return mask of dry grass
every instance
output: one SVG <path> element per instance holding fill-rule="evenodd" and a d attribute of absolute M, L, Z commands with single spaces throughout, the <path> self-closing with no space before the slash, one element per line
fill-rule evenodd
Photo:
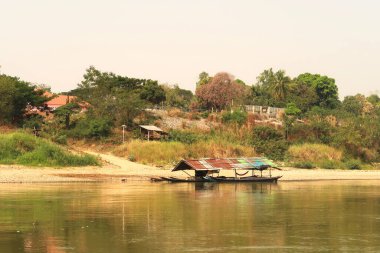
<path fill-rule="evenodd" d="M 202 141 L 191 144 L 188 150 L 189 154 L 189 158 L 200 158 L 204 157 L 215 158 L 240 157 L 250 157 L 256 155 L 253 148 L 249 146 L 246 146 L 234 144 L 224 141 Z"/>
<path fill-rule="evenodd" d="M 152 141 L 150 142 L 138 140 L 134 140 L 116 148 L 113 153 L 116 155 L 129 158 L 129 159 L 140 163 L 149 164 L 157 166 L 161 166 L 172 165 L 176 163 L 181 159 L 198 158 L 203 158 L 207 157 L 211 158 L 216 157 L 220 158 L 227 157 L 238 157 L 245 156 L 247 157 L 256 155 L 252 147 L 233 144 L 221 141 L 201 141 L 189 145 L 178 142 L 162 142 Z"/>
<path fill-rule="evenodd" d="M 173 117 L 178 117 L 183 118 L 185 117 L 185 113 L 179 109 L 178 108 L 174 108 L 167 111 L 168 116 Z"/>
<path fill-rule="evenodd" d="M 290 159 L 294 161 L 301 162 L 306 162 L 304 161 L 313 162 L 320 162 L 325 160 L 334 161 L 341 161 L 342 157 L 342 151 L 336 149 L 332 147 L 322 144 L 313 144 L 305 143 L 307 144 L 289 146 L 288 154 Z"/>
<path fill-rule="evenodd" d="M 0 133 L 4 133 L 2 134 L 8 133 L 12 133 L 16 131 L 18 129 L 14 126 L 10 125 L 0 125 Z"/>

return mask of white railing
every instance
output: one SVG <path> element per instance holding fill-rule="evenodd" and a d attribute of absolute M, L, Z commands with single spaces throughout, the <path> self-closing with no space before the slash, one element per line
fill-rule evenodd
<path fill-rule="evenodd" d="M 280 108 L 267 106 L 247 105 L 245 105 L 245 109 L 247 112 L 251 112 L 255 114 L 264 115 L 266 115 L 271 118 L 279 118 L 284 114 L 285 110 L 284 108 Z"/>

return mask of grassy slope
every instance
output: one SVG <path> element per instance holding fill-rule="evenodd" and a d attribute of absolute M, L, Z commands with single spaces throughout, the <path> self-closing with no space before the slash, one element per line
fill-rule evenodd
<path fill-rule="evenodd" d="M 53 143 L 43 139 L 35 137 L 29 134 L 18 132 L 8 134 L 0 134 L 0 164 L 18 164 L 30 166 L 77 166 L 98 165 L 98 161 L 94 156 L 86 155 L 76 155 Z"/>
<path fill-rule="evenodd" d="M 176 163 L 181 159 L 197 158 L 212 157 L 216 157 L 220 158 L 225 157 L 248 157 L 256 155 L 253 148 L 236 144 L 233 144 L 226 141 L 201 141 L 190 144 L 186 144 L 178 142 L 166 142 L 133 140 L 133 141 L 124 144 L 115 149 L 113 153 L 119 156 L 128 158 L 131 160 L 146 164 L 152 164 L 158 166 L 163 166 Z"/>

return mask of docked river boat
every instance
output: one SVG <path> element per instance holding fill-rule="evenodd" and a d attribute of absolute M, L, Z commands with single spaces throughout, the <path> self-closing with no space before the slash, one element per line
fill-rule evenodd
<path fill-rule="evenodd" d="M 256 157 L 252 158 L 227 158 L 215 159 L 213 158 L 201 159 L 181 160 L 172 171 L 181 171 L 187 174 L 188 178 L 166 177 L 152 178 L 152 181 L 184 182 L 275 182 L 282 177 L 280 176 L 272 176 L 272 169 L 279 169 L 277 165 L 270 160 L 264 157 Z M 228 177 L 219 175 L 220 170 L 231 170 L 234 172 L 234 176 Z M 192 170 L 194 173 L 194 177 L 187 172 Z M 265 171 L 267 175 L 263 175 L 263 171 Z M 255 172 L 259 172 L 256 175 Z"/>

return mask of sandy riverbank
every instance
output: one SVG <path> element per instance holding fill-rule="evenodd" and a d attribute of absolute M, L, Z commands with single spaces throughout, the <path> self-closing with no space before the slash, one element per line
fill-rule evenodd
<path fill-rule="evenodd" d="M 149 180 L 153 177 L 170 176 L 185 177 L 185 173 L 179 172 L 172 173 L 169 169 L 163 169 L 131 162 L 125 159 L 108 154 L 90 153 L 100 157 L 104 162 L 103 166 L 99 167 L 61 168 L 30 168 L 22 166 L 10 165 L 0 165 L 0 183 L 21 183 L 54 182 L 83 182 L 106 181 L 113 181 L 117 182 L 137 180 Z M 284 168 L 282 171 L 274 170 L 271 175 L 282 175 L 281 181 L 324 180 L 366 180 L 373 179 L 380 180 L 380 170 L 332 170 L 316 169 L 310 170 L 304 169 Z M 220 175 L 231 176 L 232 171 L 223 171 Z"/>

